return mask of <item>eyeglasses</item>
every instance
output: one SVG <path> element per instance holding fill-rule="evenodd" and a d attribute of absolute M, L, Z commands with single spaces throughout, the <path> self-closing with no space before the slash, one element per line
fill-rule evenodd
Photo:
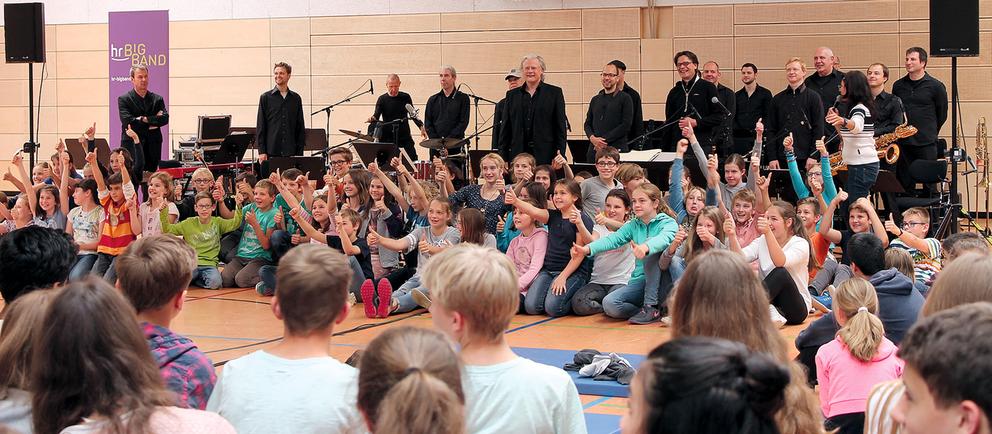
<path fill-rule="evenodd" d="M 214 208 L 212 204 L 196 204 L 195 207 L 196 209 L 200 209 L 205 210 Z"/>
<path fill-rule="evenodd" d="M 916 222 L 905 221 L 902 225 L 903 228 L 910 228 L 914 226 L 922 226 L 928 224 L 925 222 Z"/>
<path fill-rule="evenodd" d="M 601 77 L 606 78 L 613 78 L 618 76 L 620 74 L 610 73 L 601 73 Z"/>
<path fill-rule="evenodd" d="M 681 67 L 686 67 L 692 64 L 692 62 L 686 61 L 684 62 L 680 62 L 676 64 L 676 66 Z"/>
<path fill-rule="evenodd" d="M 608 162 L 597 162 L 596 165 L 598 167 L 609 168 L 613 168 L 617 166 L 617 163 L 610 161 Z"/>
<path fill-rule="evenodd" d="M 213 182 L 213 180 L 209 179 L 193 179 L 193 182 L 199 184 L 205 184 Z"/>
<path fill-rule="evenodd" d="M 331 160 L 330 164 L 333 166 L 337 166 L 349 163 L 345 160 Z"/>
<path fill-rule="evenodd" d="M 808 176 L 813 177 L 822 177 L 822 172 L 808 172 Z"/>

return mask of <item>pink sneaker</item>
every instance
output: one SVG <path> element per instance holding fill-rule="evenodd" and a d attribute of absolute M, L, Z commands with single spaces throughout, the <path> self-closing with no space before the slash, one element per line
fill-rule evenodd
<path fill-rule="evenodd" d="M 364 313 L 367 318 L 376 318 L 376 308 L 374 303 L 375 289 L 373 281 L 370 279 L 366 279 L 363 283 L 360 289 L 361 296 L 364 307 Z"/>
<path fill-rule="evenodd" d="M 390 303 L 386 301 L 391 299 L 392 289 L 391 282 L 384 278 L 378 282 L 377 293 L 379 302 L 377 308 L 377 317 L 382 318 L 387 318 L 389 314 Z"/>

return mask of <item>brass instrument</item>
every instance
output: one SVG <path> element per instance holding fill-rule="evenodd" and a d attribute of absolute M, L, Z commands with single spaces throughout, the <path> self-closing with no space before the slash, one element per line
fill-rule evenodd
<path fill-rule="evenodd" d="M 988 188 L 990 184 L 989 179 L 989 162 L 988 135 L 985 117 L 981 117 L 978 122 L 976 136 L 976 142 L 975 151 L 976 155 L 979 160 L 978 164 L 982 167 L 982 178 L 977 185 L 979 187 Z"/>
<path fill-rule="evenodd" d="M 885 134 L 875 138 L 876 149 L 880 160 L 884 160 L 888 164 L 895 164 L 898 160 L 900 156 L 900 149 L 896 141 L 900 139 L 909 137 L 917 133 L 917 128 L 906 123 L 897 126 L 893 132 Z M 846 165 L 843 161 L 841 150 L 830 155 L 830 162 L 831 174 L 834 175 L 840 170 L 846 170 Z"/>

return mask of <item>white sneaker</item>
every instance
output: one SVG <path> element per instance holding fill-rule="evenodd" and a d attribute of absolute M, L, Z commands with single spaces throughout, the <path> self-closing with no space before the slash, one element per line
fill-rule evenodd
<path fill-rule="evenodd" d="M 662 317 L 659 321 L 662 327 L 671 327 L 672 321 L 671 316 L 667 316 Z"/>
<path fill-rule="evenodd" d="M 772 322 L 779 328 L 783 328 L 787 321 L 780 313 L 774 305 L 770 305 L 770 313 Z"/>

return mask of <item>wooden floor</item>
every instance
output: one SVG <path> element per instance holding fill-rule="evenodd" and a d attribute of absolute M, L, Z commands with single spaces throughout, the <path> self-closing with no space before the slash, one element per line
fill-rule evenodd
<path fill-rule="evenodd" d="M 271 297 L 258 296 L 253 288 L 210 290 L 190 288 L 184 309 L 172 325 L 173 330 L 190 338 L 222 369 L 225 362 L 271 345 L 282 338 L 282 325 L 271 313 Z M 613 320 L 604 316 L 549 318 L 542 316 L 517 315 L 506 334 L 509 344 L 514 347 L 542 348 L 575 351 L 589 347 L 605 352 L 644 354 L 670 338 L 669 330 L 658 325 L 630 325 L 624 321 Z M 344 361 L 356 350 L 361 349 L 386 328 L 401 326 L 431 327 L 430 314 L 422 310 L 385 319 L 366 319 L 359 304 L 336 330 L 331 342 L 331 355 Z M 582 395 L 586 415 L 597 420 L 596 426 L 590 425 L 590 434 L 619 432 L 619 416 L 626 411 L 627 399 Z M 796 336 L 806 325 L 785 327 L 781 332 L 784 338 L 793 343 Z M 807 318 L 807 324 L 815 318 Z"/>

